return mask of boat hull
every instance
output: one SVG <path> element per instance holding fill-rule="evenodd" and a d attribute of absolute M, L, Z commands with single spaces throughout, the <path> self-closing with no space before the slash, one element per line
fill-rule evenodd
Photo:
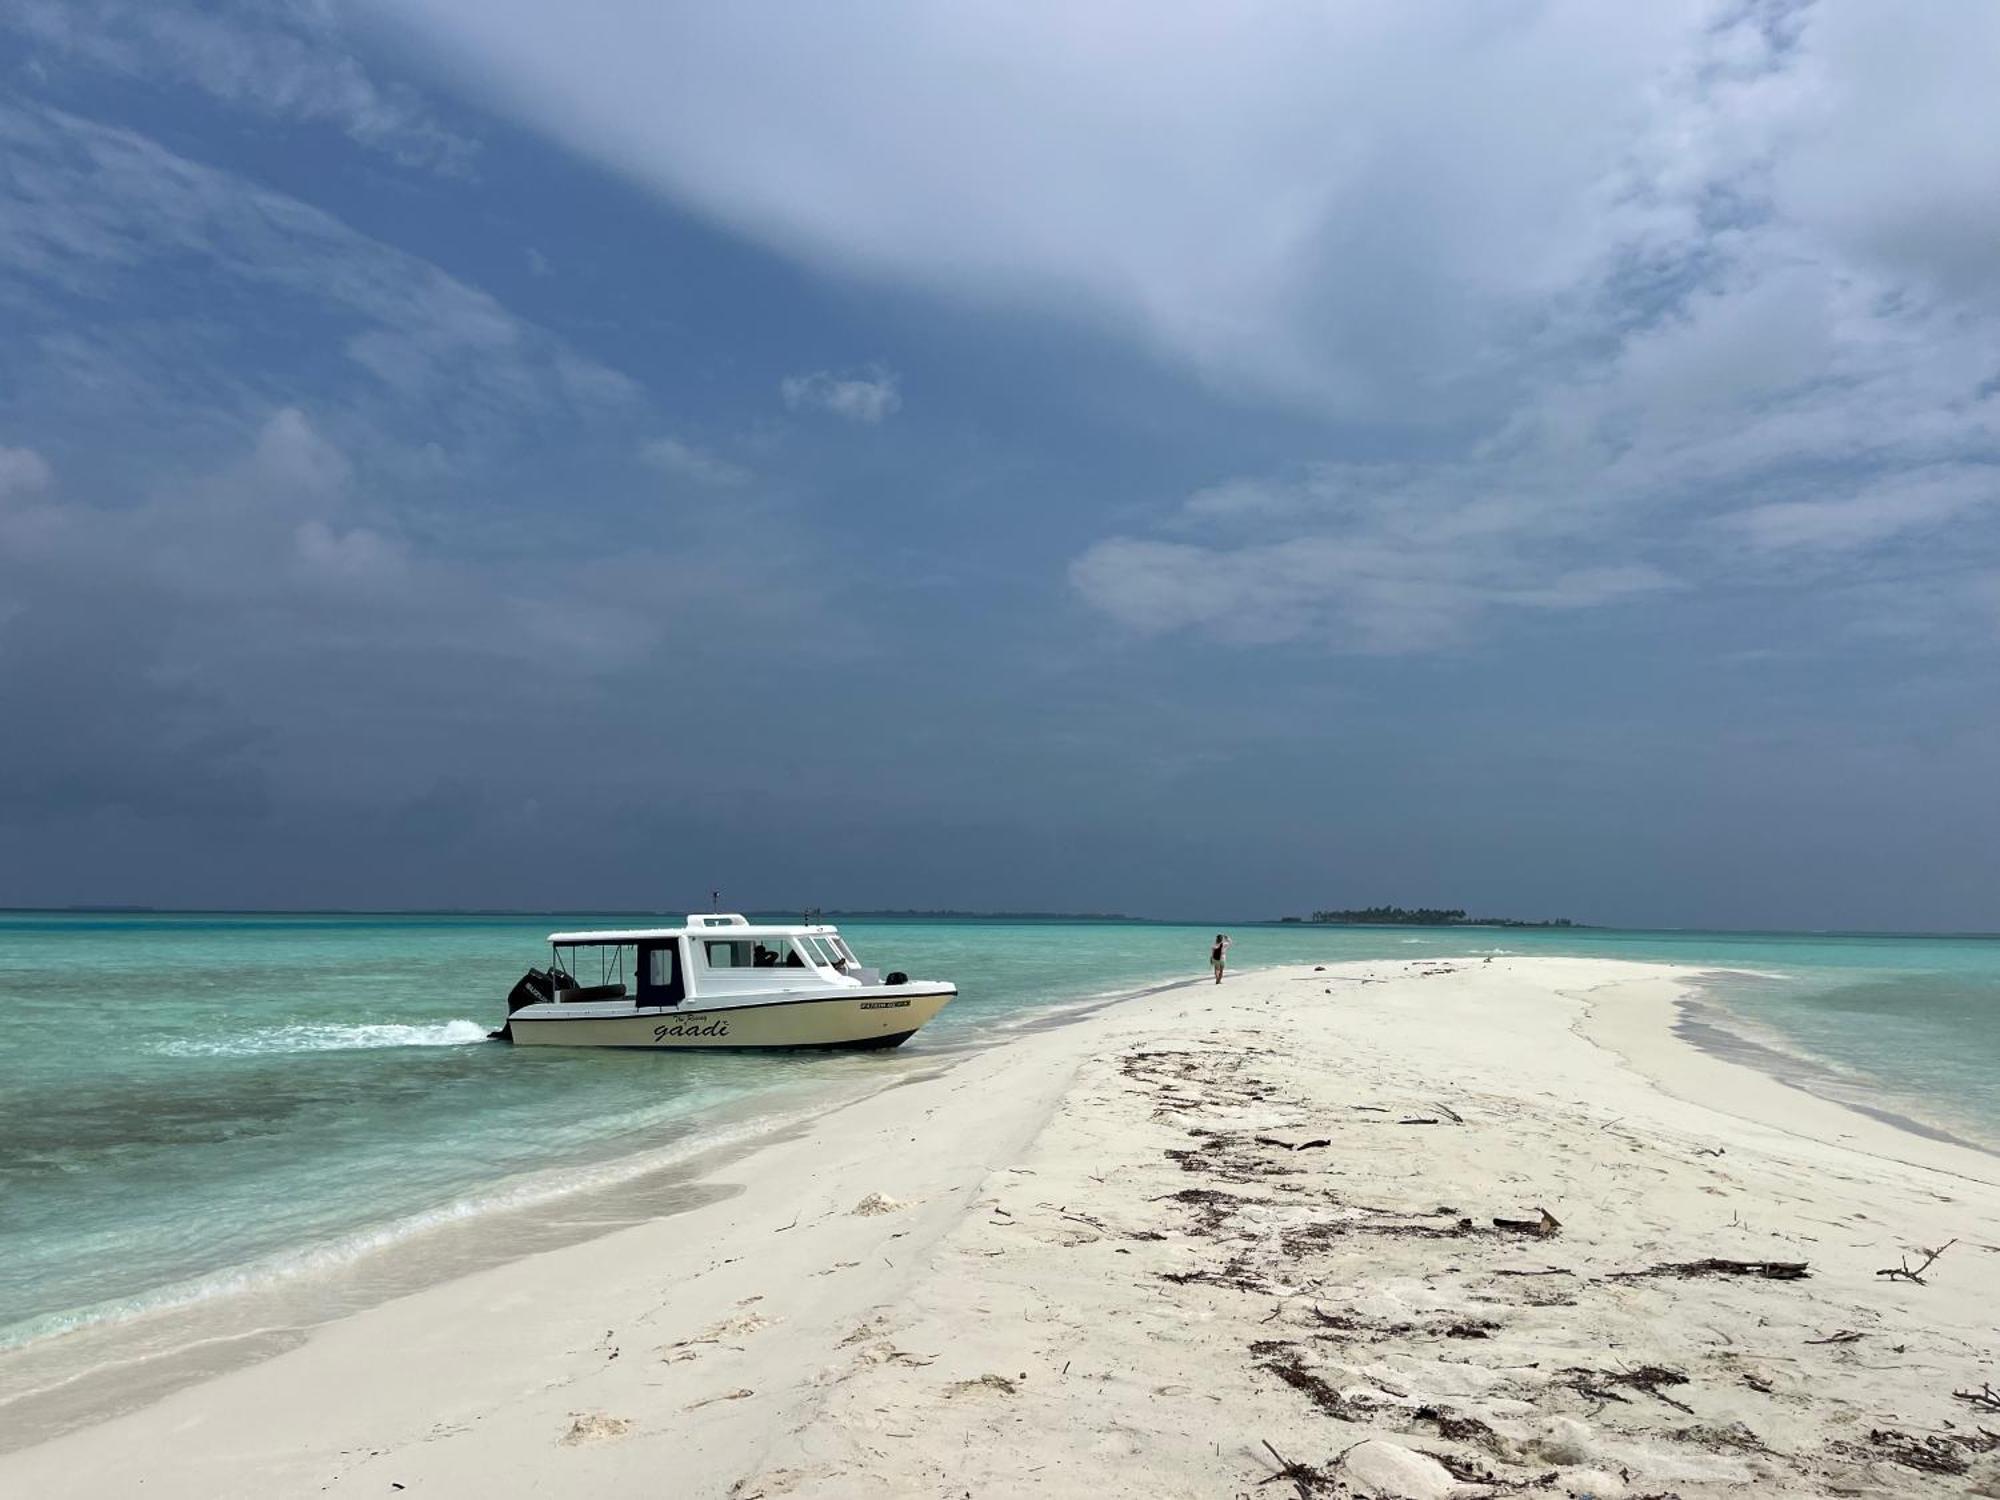
<path fill-rule="evenodd" d="M 606 1007 L 539 1004 L 514 1012 L 505 1030 L 516 1045 L 681 1050 L 877 1048 L 898 1046 L 955 998 L 956 988 L 903 986 L 890 993 L 808 997 L 708 1007 L 647 1008 L 607 1014 Z"/>

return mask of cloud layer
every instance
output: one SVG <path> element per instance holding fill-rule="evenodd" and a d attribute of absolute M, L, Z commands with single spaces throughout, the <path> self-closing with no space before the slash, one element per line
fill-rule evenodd
<path fill-rule="evenodd" d="M 268 118 L 331 126 L 364 147 L 385 152 L 399 162 L 459 175 L 469 171 L 478 151 L 473 140 L 440 124 L 407 88 L 379 84 L 347 46 L 333 9 L 317 0 L 286 0 L 258 5 L 232 0 L 196 11 L 155 0 L 13 0 L 0 14 L 0 28 L 10 29 L 27 48 L 32 64 L 43 72 L 81 67 L 131 80 L 181 80 L 224 104 L 248 108 Z"/>
<path fill-rule="evenodd" d="M 1974 527 L 1989 548 L 1999 439 L 2000 197 L 1967 186 L 2000 180 L 2000 111 L 1990 87 L 2000 12 L 1969 2 L 1892 14 L 1851 7 L 1691 0 L 1629 8 L 1559 0 L 1529 8 L 1012 5 L 945 10 L 902 2 L 809 13 L 596 0 L 556 15 L 528 0 L 416 0 L 396 13 L 450 76 L 585 154 L 805 263 L 998 308 L 1027 306 L 1119 331 L 1241 401 L 1278 404 L 1399 455 L 1395 470 L 1356 468 L 1336 437 L 1294 463 L 1161 500 L 1154 525 L 1101 539 L 1071 569 L 1084 599 L 1146 632 L 1191 627 L 1243 643 L 1308 637 L 1365 649 L 1411 650 L 1463 641 L 1495 612 L 1641 603 L 1702 583 L 1788 587 L 1812 570 Z M 893 408 L 893 389 L 824 373 L 785 382 L 786 401 L 873 422 Z"/>
<path fill-rule="evenodd" d="M 1990 84 L 2000 11 L 1959 0 L 1878 12 L 1810 0 L 1411 5 L 664 5 L 632 0 L 23 0 L 0 8 L 11 85 L 0 116 L 0 698 L 32 705 L 33 733 L 0 738 L 0 832 L 20 900 L 209 899 L 655 901 L 722 882 L 780 899 L 1240 910 L 1400 899 L 1685 919 L 1972 920 L 1995 872 L 1993 644 L 2000 635 L 2000 109 Z"/>

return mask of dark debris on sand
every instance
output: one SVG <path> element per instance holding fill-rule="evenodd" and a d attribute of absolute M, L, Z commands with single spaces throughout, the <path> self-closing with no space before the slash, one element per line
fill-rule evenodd
<path fill-rule="evenodd" d="M 1127 1239 L 1207 1241 L 1207 1262 L 1154 1273 L 1169 1286 L 1214 1288 L 1278 1300 L 1254 1321 L 1275 1326 L 1271 1336 L 1246 1340 L 1247 1359 L 1329 1421 L 1350 1427 L 1349 1442 L 1381 1431 L 1430 1436 L 1425 1452 L 1459 1483 L 1489 1495 L 1560 1491 L 1560 1471 L 1528 1463 L 1521 1443 L 1501 1434 L 1480 1414 L 1388 1388 L 1382 1395 L 1338 1360 L 1368 1358 L 1397 1345 L 1432 1358 L 1476 1362 L 1483 1350 L 1443 1348 L 1444 1342 L 1532 1338 L 1534 1310 L 1657 1280 L 1805 1281 L 1814 1274 L 1808 1262 L 1707 1257 L 1606 1272 L 1586 1265 L 1525 1268 L 1517 1263 L 1524 1240 L 1553 1240 L 1564 1227 L 1543 1207 L 1527 1219 L 1481 1209 L 1356 1203 L 1342 1196 L 1342 1131 L 1418 1119 L 1376 1104 L 1352 1103 L 1348 1117 L 1322 1102 L 1315 1111 L 1251 1108 L 1284 1102 L 1277 1087 L 1255 1073 L 1253 1053 L 1209 1047 L 1132 1052 L 1119 1063 L 1135 1094 L 1150 1096 L 1153 1117 L 1184 1129 L 1186 1143 L 1164 1153 L 1190 1184 L 1161 1198 L 1183 1214 L 1179 1231 L 1137 1230 Z M 1849 1464 L 1891 1464 L 1951 1482 L 1970 1473 L 1975 1458 L 2000 1449 L 2000 1436 L 1983 1429 L 1916 1434 L 1883 1425 L 1805 1456 L 1775 1452 L 1741 1420 L 1704 1420 L 1691 1402 L 1712 1376 L 1718 1389 L 1773 1391 L 1771 1380 L 1732 1369 L 1641 1363 L 1629 1368 L 1543 1367 L 1532 1346 L 1500 1356 L 1517 1400 L 1561 1391 L 1621 1409 L 1614 1426 L 1686 1448 L 1789 1469 L 1794 1482 L 1846 1483 Z M 1317 1287 L 1352 1278 L 1371 1240 L 1438 1240 L 1441 1273 L 1465 1278 L 1467 1294 L 1496 1305 L 1497 1316 L 1378 1317 L 1314 1297 Z M 1334 1463 L 1324 1468 L 1286 1458 L 1265 1442 L 1278 1469 L 1256 1483 L 1307 1497 L 1350 1494 Z M 1697 1420 L 1669 1429 L 1647 1414 L 1640 1396 Z M 1996 1397 L 1990 1387 L 1951 1393 L 1965 1406 L 1984 1411 Z M 1634 1490 L 1630 1500 L 1681 1500 L 1674 1489 Z M 1459 1113 L 1439 1107 L 1431 1113 L 1463 1123 Z"/>

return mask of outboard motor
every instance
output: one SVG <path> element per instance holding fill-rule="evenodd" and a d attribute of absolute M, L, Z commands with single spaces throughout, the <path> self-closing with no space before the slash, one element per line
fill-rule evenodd
<path fill-rule="evenodd" d="M 531 968 L 510 991 L 507 1002 L 507 1010 L 509 1017 L 525 1006 L 553 1001 L 559 983 L 568 979 L 555 969 L 545 971 Z M 512 1042 L 511 1021 L 495 1031 L 488 1033 L 489 1039 Z"/>

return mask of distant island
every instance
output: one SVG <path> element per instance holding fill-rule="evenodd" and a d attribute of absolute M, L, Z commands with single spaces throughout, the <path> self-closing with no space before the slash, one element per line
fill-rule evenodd
<path fill-rule="evenodd" d="M 1499 917 L 1468 917 L 1464 909 L 1403 908 L 1391 906 L 1360 909 L 1316 911 L 1307 919 L 1292 917 L 1281 919 L 1288 923 L 1306 922 L 1329 925 L 1390 925 L 1447 927 L 1466 926 L 1517 928 L 1570 928 L 1580 925 L 1567 918 L 1547 920 L 1527 920 Z"/>

